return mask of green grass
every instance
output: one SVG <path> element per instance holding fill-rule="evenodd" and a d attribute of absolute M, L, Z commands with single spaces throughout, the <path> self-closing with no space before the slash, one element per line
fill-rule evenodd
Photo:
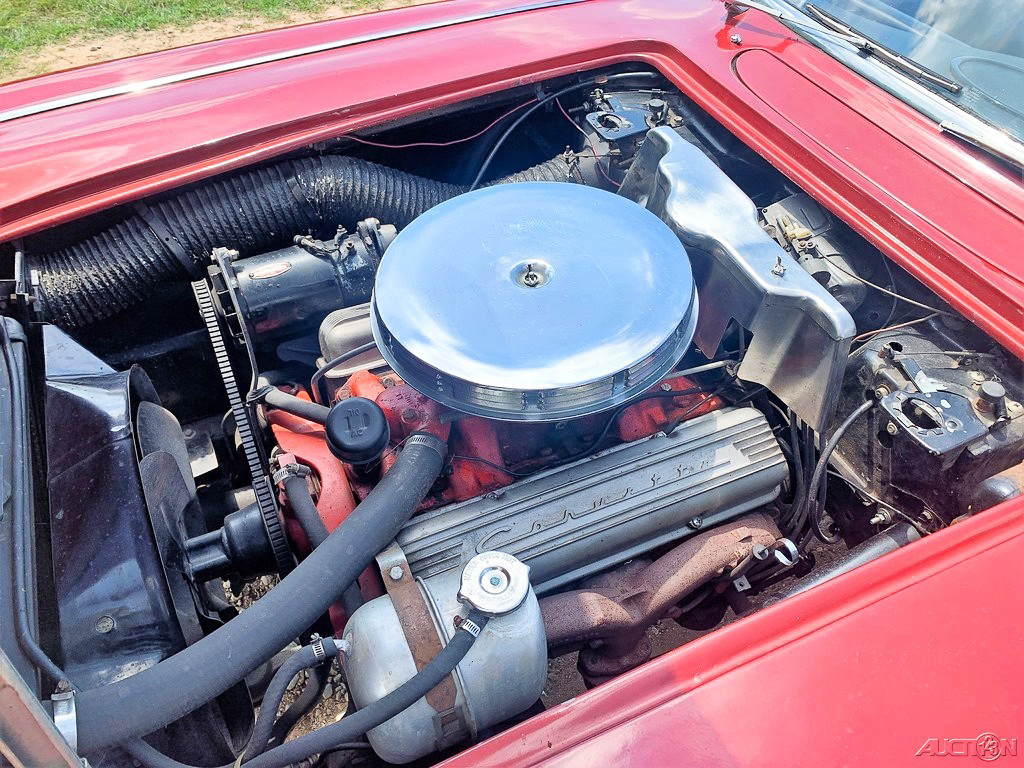
<path fill-rule="evenodd" d="M 231 16 L 260 18 L 269 20 L 282 19 L 294 12 L 314 12 L 326 5 L 326 0 L 0 0 L 0 75 L 14 66 L 15 61 L 35 50 L 73 38 L 111 35 L 170 27 L 185 26 L 197 22 Z"/>

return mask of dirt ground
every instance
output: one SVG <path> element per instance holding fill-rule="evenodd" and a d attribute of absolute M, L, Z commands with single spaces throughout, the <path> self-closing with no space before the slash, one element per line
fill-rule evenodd
<path fill-rule="evenodd" d="M 362 0 L 358 2 L 331 3 L 316 13 L 295 13 L 271 20 L 236 16 L 178 28 L 168 28 L 110 36 L 86 38 L 73 38 L 39 50 L 29 51 L 21 55 L 0 80 L 14 80 L 47 72 L 69 68 L 248 33 L 423 3 L 432 0 Z"/>

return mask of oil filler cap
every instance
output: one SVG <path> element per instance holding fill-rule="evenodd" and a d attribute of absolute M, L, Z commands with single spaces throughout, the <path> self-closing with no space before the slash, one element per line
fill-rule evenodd
<path fill-rule="evenodd" d="M 325 424 L 326 438 L 329 449 L 340 460 L 351 464 L 360 465 L 377 460 L 390 442 L 390 428 L 381 408 L 373 401 L 360 397 L 352 397 L 343 400 L 331 407 Z"/>

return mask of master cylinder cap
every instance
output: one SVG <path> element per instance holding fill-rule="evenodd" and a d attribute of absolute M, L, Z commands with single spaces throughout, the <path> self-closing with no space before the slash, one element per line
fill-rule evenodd
<path fill-rule="evenodd" d="M 529 182 L 495 186 L 459 196 L 428 210 L 402 231 L 384 255 L 376 279 L 371 308 L 372 333 L 384 358 L 405 381 L 427 396 L 457 410 L 494 419 L 514 421 L 554 421 L 583 415 L 618 405 L 647 390 L 674 367 L 691 343 L 697 318 L 697 298 L 690 263 L 683 246 L 665 223 L 637 203 L 599 189 L 568 183 Z"/>

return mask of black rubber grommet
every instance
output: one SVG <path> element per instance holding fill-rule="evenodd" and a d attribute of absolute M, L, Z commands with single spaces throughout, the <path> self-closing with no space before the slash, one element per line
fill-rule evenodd
<path fill-rule="evenodd" d="M 372 400 L 359 397 L 352 397 L 343 400 L 331 407 L 325 425 L 326 437 L 329 449 L 341 461 L 357 465 L 365 464 L 377 460 L 389 444 L 390 438 L 390 428 L 382 409 Z"/>

